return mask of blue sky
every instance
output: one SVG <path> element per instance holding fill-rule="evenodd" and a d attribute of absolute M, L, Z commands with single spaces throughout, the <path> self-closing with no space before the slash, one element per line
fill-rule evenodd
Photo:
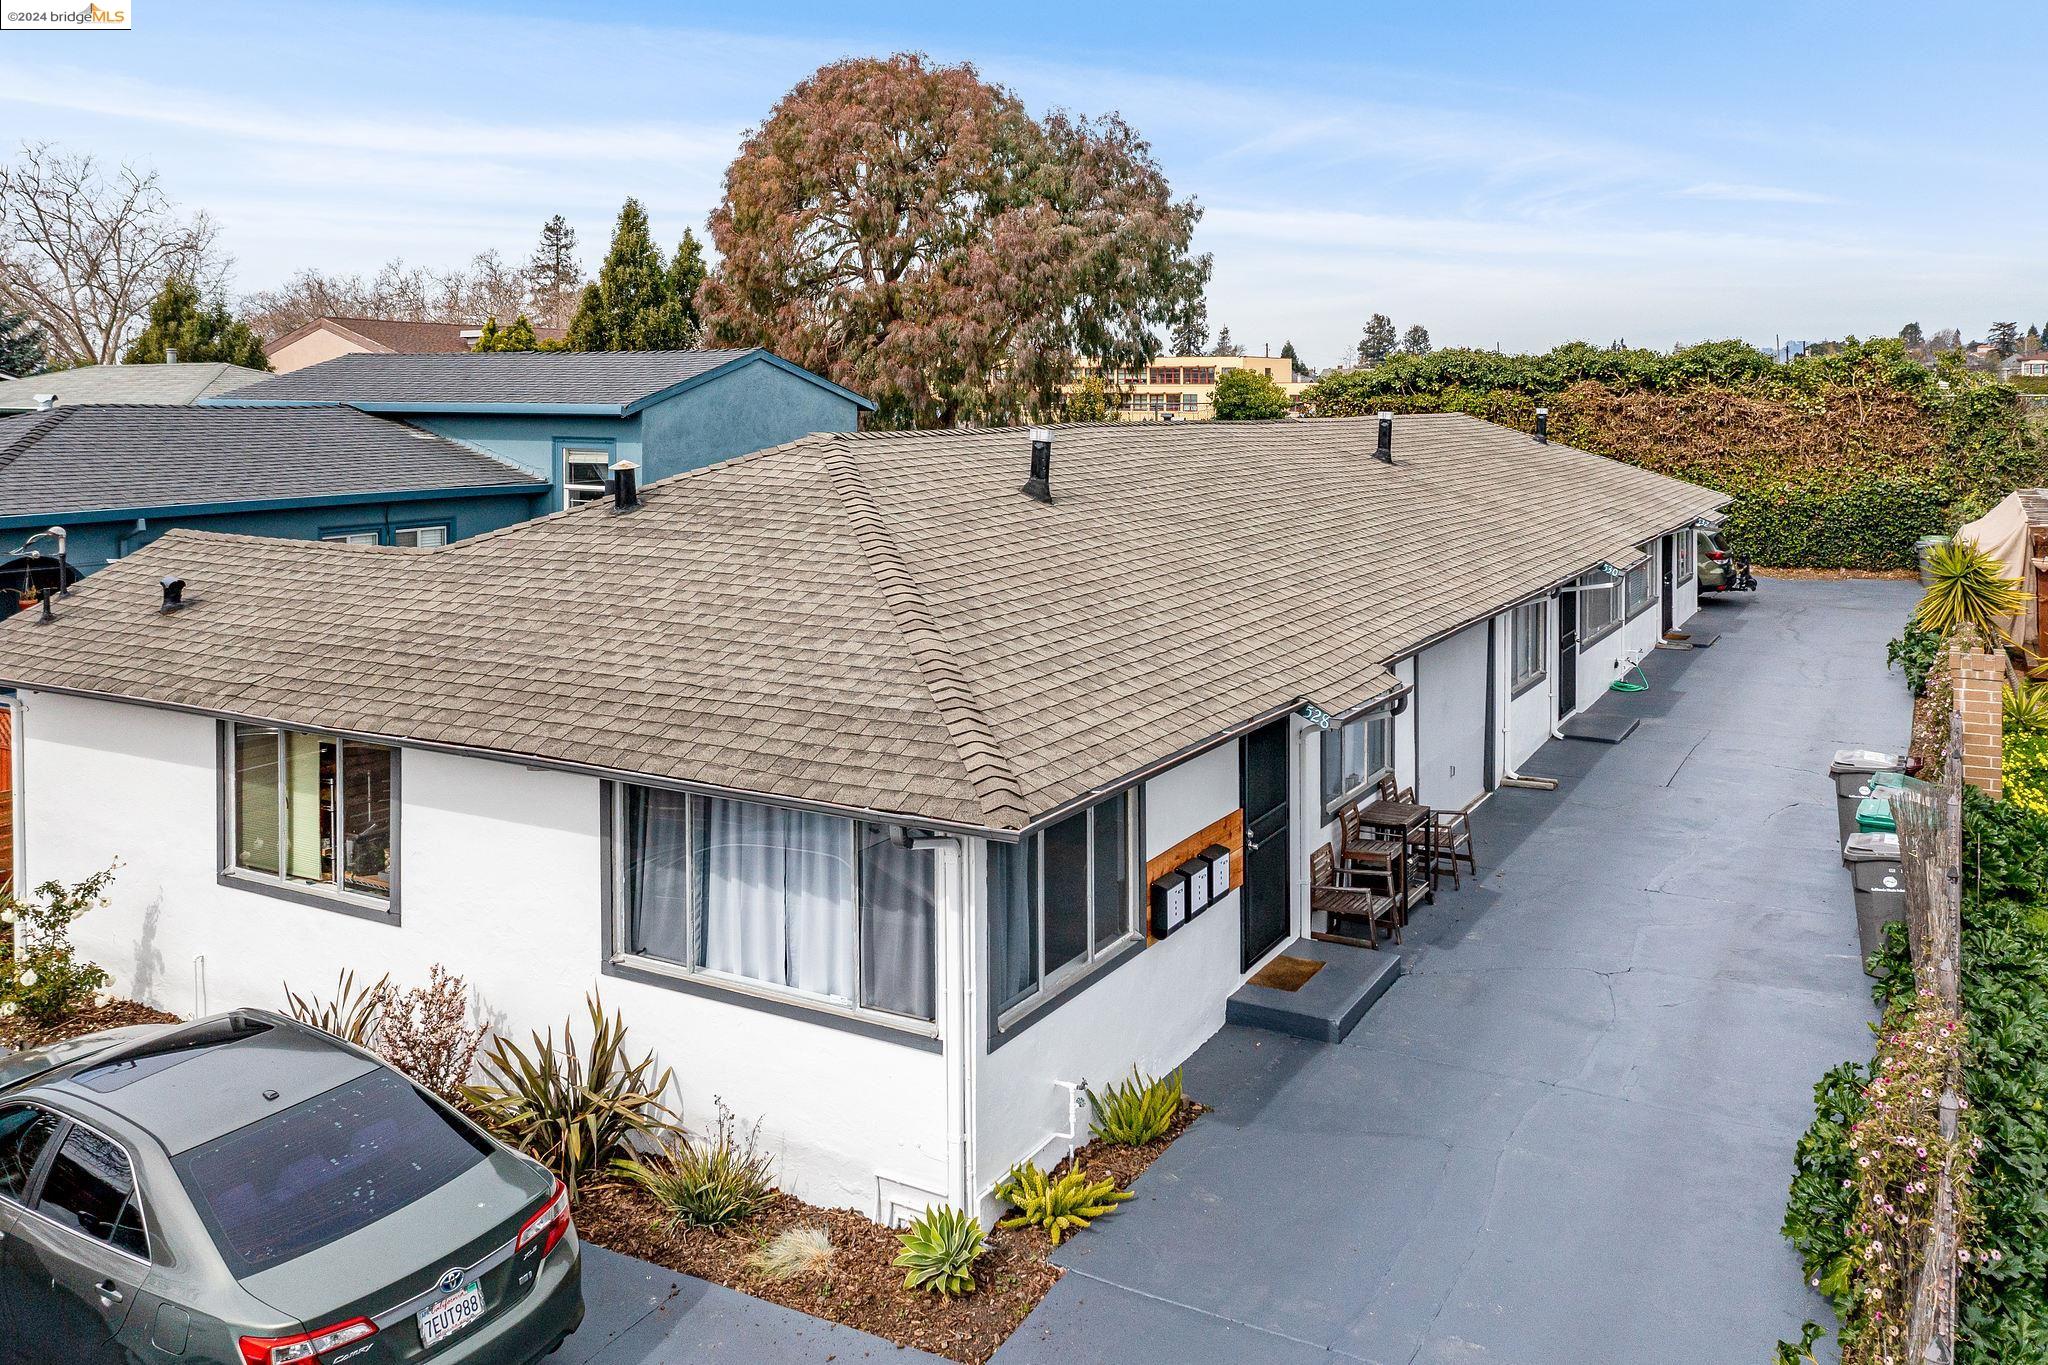
<path fill-rule="evenodd" d="M 1119 110 L 1150 138 L 1175 187 L 1207 207 L 1198 243 L 1217 258 L 1210 313 L 1253 349 L 1291 339 L 1312 365 L 1338 360 L 1373 310 L 1427 325 L 1438 343 L 1537 348 L 1574 338 L 1656 345 L 1737 334 L 1754 340 L 1893 332 L 1909 318 L 1979 336 L 1993 319 L 2048 320 L 2048 184 L 2038 172 L 2048 37 L 2010 12 L 1883 4 L 988 5 L 263 5 L 135 0 L 132 33 L 0 33 L 0 141 L 36 138 L 158 167 L 174 197 L 219 219 L 243 290 L 272 285 L 301 265 L 366 271 L 391 256 L 445 268 L 486 246 L 523 259 L 543 218 L 564 212 L 594 262 L 623 196 L 640 195 L 665 239 L 703 223 L 740 136 L 802 74 L 839 56 L 910 49 L 974 63 L 1037 109 Z"/>

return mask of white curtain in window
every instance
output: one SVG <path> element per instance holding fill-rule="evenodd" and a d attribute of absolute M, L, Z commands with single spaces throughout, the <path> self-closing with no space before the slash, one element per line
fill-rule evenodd
<path fill-rule="evenodd" d="M 849 1002 L 854 994 L 856 927 L 851 822 L 841 818 L 719 798 L 705 798 L 698 828 L 699 960 L 702 967 Z"/>

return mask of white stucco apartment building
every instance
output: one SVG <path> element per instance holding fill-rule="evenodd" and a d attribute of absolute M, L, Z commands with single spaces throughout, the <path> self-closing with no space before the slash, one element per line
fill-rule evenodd
<path fill-rule="evenodd" d="M 77 943 L 127 993 L 182 1014 L 282 1003 L 284 989 L 326 991 L 339 970 L 419 981 L 437 961 L 467 977 L 487 1015 L 518 1036 L 577 1017 L 593 989 L 676 1074 L 686 1121 L 704 1120 L 717 1096 L 765 1133 L 793 1193 L 893 1221 L 939 1201 L 977 1207 L 1014 1161 L 1055 1158 L 1087 1133 L 1078 1084 L 1171 1069 L 1222 1025 L 1227 996 L 1308 924 L 1303 879 L 1333 809 L 1390 771 L 1432 805 L 1469 806 L 1695 609 L 1694 527 L 1725 501 L 1707 490 L 1449 414 L 1354 421 L 1053 428 L 1046 486 L 1020 490 L 1035 456 L 1023 431 L 817 436 L 443 549 L 415 550 L 175 533 L 77 587 L 53 624 L 0 624 L 0 679 L 17 690 L 19 846 L 26 880 L 78 879 L 119 859 L 111 904 L 77 924 Z M 1151 933 L 1151 883 L 1200 846 L 1230 850 L 1231 890 L 1175 932 Z M 183 606 L 163 611 L 164 577 L 183 579 Z"/>

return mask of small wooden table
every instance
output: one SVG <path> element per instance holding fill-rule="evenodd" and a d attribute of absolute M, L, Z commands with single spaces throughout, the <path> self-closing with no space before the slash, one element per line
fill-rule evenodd
<path fill-rule="evenodd" d="M 1431 807 L 1409 802 L 1381 800 L 1359 812 L 1360 823 L 1367 828 L 1390 834 L 1401 842 L 1403 851 L 1403 878 L 1405 894 L 1401 908 L 1404 912 L 1420 901 L 1434 902 L 1434 819 Z M 1421 876 L 1417 875 L 1416 844 L 1411 837 L 1418 828 L 1424 832 Z"/>

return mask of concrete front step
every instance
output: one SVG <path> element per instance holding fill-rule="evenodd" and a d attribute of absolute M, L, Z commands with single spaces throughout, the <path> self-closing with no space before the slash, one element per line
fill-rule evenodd
<path fill-rule="evenodd" d="M 1312 939 L 1297 939 L 1282 950 L 1282 956 L 1321 962 L 1325 965 L 1294 991 L 1246 983 L 1227 1002 L 1226 1022 L 1321 1042 L 1341 1042 L 1401 973 L 1401 956 L 1388 945 L 1379 951 Z"/>

